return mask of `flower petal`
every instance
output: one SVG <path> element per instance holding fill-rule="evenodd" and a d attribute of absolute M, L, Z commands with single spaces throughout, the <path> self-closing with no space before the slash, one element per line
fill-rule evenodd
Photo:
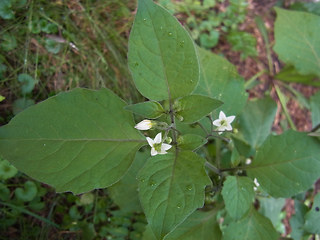
<path fill-rule="evenodd" d="M 144 120 L 135 125 L 135 128 L 139 130 L 147 130 L 151 129 L 152 125 L 152 121 L 147 119 Z"/>
<path fill-rule="evenodd" d="M 151 138 L 147 137 L 146 136 L 146 140 L 147 140 L 149 145 L 152 147 L 153 147 L 154 143 L 154 142 Z"/>
<path fill-rule="evenodd" d="M 218 127 L 221 126 L 221 120 L 219 119 L 217 119 L 213 121 L 213 125 L 218 126 Z"/>
<path fill-rule="evenodd" d="M 226 127 L 225 125 L 225 130 L 231 131 L 232 130 L 232 126 L 228 123 Z"/>
<path fill-rule="evenodd" d="M 226 116 L 223 111 L 220 111 L 219 115 L 219 119 L 222 120 L 222 119 L 226 119 Z"/>
<path fill-rule="evenodd" d="M 234 121 L 235 117 L 236 116 L 231 116 L 227 117 L 227 120 L 230 125 L 233 121 Z"/>
<path fill-rule="evenodd" d="M 158 152 L 154 149 L 156 148 L 152 148 L 151 151 L 151 156 L 154 156 L 158 154 Z"/>
<path fill-rule="evenodd" d="M 163 143 L 161 146 L 161 151 L 165 151 L 169 150 L 172 146 L 168 144 Z"/>
<path fill-rule="evenodd" d="M 162 135 L 161 132 L 157 134 L 154 139 L 154 143 L 158 144 L 161 143 L 162 139 Z"/>

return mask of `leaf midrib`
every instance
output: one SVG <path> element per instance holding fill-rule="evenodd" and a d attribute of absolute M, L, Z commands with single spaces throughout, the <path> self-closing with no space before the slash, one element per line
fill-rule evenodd
<path fill-rule="evenodd" d="M 160 52 L 160 56 L 161 60 L 163 73 L 164 75 L 164 79 L 167 86 L 168 95 L 168 99 L 171 104 L 171 94 L 169 84 L 168 78 L 167 74 L 165 70 L 164 58 L 162 52 L 162 48 L 160 42 L 160 40 L 157 35 L 155 29 L 156 29 L 154 25 L 153 20 L 150 16 L 150 13 L 149 6 L 146 5 L 146 6 L 148 13 L 149 17 L 150 17 L 153 30 L 154 34 L 155 35 L 157 40 L 157 44 L 159 48 Z M 160 6 L 156 6 L 154 7 L 158 7 Z M 154 2 L 153 4 L 155 4 Z"/>

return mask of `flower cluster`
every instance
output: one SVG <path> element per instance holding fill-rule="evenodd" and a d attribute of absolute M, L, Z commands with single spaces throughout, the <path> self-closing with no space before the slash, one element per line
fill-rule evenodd
<path fill-rule="evenodd" d="M 172 146 L 171 145 L 164 143 L 163 144 L 162 136 L 161 132 L 157 134 L 154 139 L 152 139 L 148 137 L 146 137 L 146 139 L 151 148 L 151 156 L 154 156 L 158 154 L 166 154 L 168 149 L 169 150 Z M 146 119 L 136 124 L 135 128 L 139 130 L 147 130 L 151 129 L 154 125 L 155 124 L 153 121 L 149 120 Z"/>
<path fill-rule="evenodd" d="M 158 154 L 166 154 L 168 149 L 169 150 L 172 146 L 170 144 L 166 144 L 162 138 L 162 136 L 161 132 L 156 135 L 154 139 L 149 138 L 151 137 L 146 137 L 146 139 L 151 148 L 151 156 L 154 156 Z M 235 120 L 235 116 L 231 116 L 227 117 L 222 110 L 221 112 L 220 110 L 219 117 L 219 118 L 213 121 L 212 124 L 217 127 L 216 130 L 219 133 L 217 134 L 221 134 L 225 131 L 231 131 L 232 129 L 231 123 Z M 135 128 L 139 130 L 148 130 L 157 125 L 156 122 L 151 120 L 146 119 L 142 121 L 135 125 Z"/>

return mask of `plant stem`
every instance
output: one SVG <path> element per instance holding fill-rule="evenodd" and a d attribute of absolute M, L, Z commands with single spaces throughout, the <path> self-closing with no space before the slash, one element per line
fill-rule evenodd
<path fill-rule="evenodd" d="M 219 175 L 222 175 L 221 171 L 209 162 L 207 160 L 205 163 L 205 166 L 209 168 L 210 170 Z"/>
<path fill-rule="evenodd" d="M 221 151 L 220 153 L 221 147 L 221 139 L 216 139 L 215 144 L 216 142 L 216 163 L 218 168 L 220 169 L 221 155 L 220 156 Z"/>
<path fill-rule="evenodd" d="M 3 205 L 19 211 L 23 213 L 27 214 L 38 219 L 39 220 L 49 224 L 57 228 L 59 228 L 59 225 L 56 224 L 48 219 L 34 213 L 28 210 L 23 207 L 17 206 L 13 204 L 8 203 L 0 201 L 0 205 L 1 204 Z"/>
<path fill-rule="evenodd" d="M 297 130 L 295 125 L 292 120 L 287 108 L 286 105 L 287 102 L 285 97 L 282 93 L 280 89 L 277 85 L 274 85 L 275 89 L 281 104 L 283 110 L 289 124 L 292 129 L 296 131 Z"/>

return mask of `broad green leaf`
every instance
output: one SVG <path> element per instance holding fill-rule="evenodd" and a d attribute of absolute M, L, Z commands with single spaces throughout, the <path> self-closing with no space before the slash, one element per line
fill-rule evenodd
<path fill-rule="evenodd" d="M 253 186 L 254 188 L 254 183 L 250 178 L 246 177 L 228 176 L 223 185 L 222 194 L 228 213 L 233 219 L 238 220 L 244 216 L 248 212 L 251 207 L 254 200 L 254 195 L 255 197 Z"/>
<path fill-rule="evenodd" d="M 281 211 L 285 204 L 285 199 L 283 198 L 260 197 L 258 198 L 260 206 L 259 211 L 259 212 L 266 217 L 270 219 L 274 227 L 279 231 L 283 233 L 285 232 L 285 228 L 281 218 Z"/>
<path fill-rule="evenodd" d="M 257 178 L 258 181 L 261 187 L 273 197 L 290 197 L 308 189 L 319 177 L 320 167 L 320 143 L 315 139 L 306 135 L 306 133 L 290 130 L 278 136 L 269 136 L 267 139 L 257 152 L 256 158 L 253 160 L 252 164 L 246 167 L 247 173 L 251 178 Z"/>
<path fill-rule="evenodd" d="M 297 200 L 295 200 L 295 213 L 290 219 L 290 225 L 292 230 L 290 234 L 293 239 L 296 240 L 301 240 L 302 238 L 306 233 L 304 229 L 303 228 L 305 223 L 305 219 L 304 217 L 308 210 L 308 207 L 299 201 Z"/>
<path fill-rule="evenodd" d="M 150 119 L 155 119 L 159 117 L 165 112 L 161 104 L 155 101 L 146 101 L 148 102 L 144 102 L 136 104 L 129 105 L 124 108 L 134 113 Z"/>
<path fill-rule="evenodd" d="M 0 96 L 0 101 L 1 103 L 4 99 L 5 101 L 5 97 L 1 95 Z"/>
<path fill-rule="evenodd" d="M 243 134 L 243 138 L 254 148 L 259 147 L 265 140 L 270 133 L 271 129 L 277 110 L 277 106 L 275 102 L 270 98 L 266 98 L 253 101 L 249 101 L 243 111 L 239 117 L 240 129 L 239 131 Z"/>
<path fill-rule="evenodd" d="M 223 104 L 221 101 L 214 99 L 210 97 L 198 95 L 189 95 L 176 100 L 173 106 L 177 108 L 177 114 L 182 117 L 181 121 L 185 123 L 193 123 L 197 121 L 210 114 L 213 110 L 217 108 Z"/>
<path fill-rule="evenodd" d="M 190 150 L 192 151 L 197 149 L 207 143 L 207 139 L 201 136 L 194 134 L 185 134 L 187 135 L 180 136 L 178 139 L 178 147 L 185 150 Z"/>
<path fill-rule="evenodd" d="M 284 10 L 276 7 L 277 17 L 275 24 L 275 42 L 274 51 L 278 54 L 280 59 L 287 64 L 295 66 L 299 73 L 304 75 L 313 74 L 320 76 L 320 34 L 319 29 L 320 21 L 320 17 L 309 13 Z"/>
<path fill-rule="evenodd" d="M 189 35 L 176 19 L 167 11 L 150 0 L 139 0 L 137 14 L 130 34 L 128 55 L 129 67 L 132 73 L 136 87 L 142 95 L 150 99 L 157 100 L 173 99 L 190 94 L 196 86 L 199 80 L 199 65 L 194 45 Z"/>
<path fill-rule="evenodd" d="M 320 124 L 320 91 L 314 95 L 310 98 L 310 104 L 311 112 L 312 126 L 315 127 L 319 124 Z"/>
<path fill-rule="evenodd" d="M 21 92 L 22 94 L 26 94 L 31 93 L 34 88 L 34 87 L 37 82 L 33 77 L 28 74 L 23 73 L 18 75 L 18 81 L 22 84 L 21 88 Z"/>
<path fill-rule="evenodd" d="M 97 188 L 107 187 L 115 183 L 126 173 L 132 162 L 136 152 L 146 142 L 144 137 L 135 129 L 132 115 L 124 109 L 125 103 L 111 91 L 104 89 L 97 91 L 82 89 L 76 89 L 66 93 L 62 93 L 34 106 L 30 107 L 12 119 L 10 123 L 0 128 L 0 153 L 18 169 L 37 180 L 44 182 L 55 187 L 57 191 L 71 191 L 77 194 Z"/>
<path fill-rule="evenodd" d="M 318 86 L 320 85 L 320 81 L 316 81 L 316 77 L 317 78 L 315 75 L 302 75 L 292 66 L 286 66 L 274 77 L 277 79 L 282 81 L 291 82 L 295 82 L 309 85 Z"/>
<path fill-rule="evenodd" d="M 221 109 L 227 116 L 232 115 L 236 115 L 241 112 L 242 108 L 245 106 L 246 102 L 248 96 L 245 90 L 244 82 L 241 78 L 237 72 L 236 67 L 230 63 L 222 57 L 215 55 L 208 51 L 198 48 L 201 66 L 201 75 L 199 83 L 197 88 L 193 93 L 211 97 L 221 101 L 225 103 L 215 111 L 215 117 L 217 117 Z"/>
<path fill-rule="evenodd" d="M 190 151 L 180 151 L 182 152 L 169 153 L 165 155 L 159 155 L 150 158 L 139 173 L 138 177 L 139 181 L 139 194 L 140 200 L 149 224 L 154 234 L 157 239 L 163 239 L 166 235 L 172 231 L 191 214 L 194 210 L 203 206 L 204 202 L 204 190 L 205 186 L 210 184 L 210 180 L 206 174 L 204 167 L 205 160 L 196 154 Z"/>
<path fill-rule="evenodd" d="M 243 218 L 236 222 L 233 222 L 225 228 L 223 240 L 252 240 L 256 239 L 263 240 L 278 240 L 279 235 L 273 227 L 271 221 L 262 215 L 257 212 L 252 206 L 251 209 L 247 215 Z"/>
<path fill-rule="evenodd" d="M 180 225 L 164 239 L 166 240 L 193 240 L 197 239 L 202 240 L 207 240 L 212 239 L 217 240 L 222 239 L 222 234 L 218 224 L 217 219 L 216 211 L 213 210 L 208 212 L 196 211 L 192 214 Z"/>
<path fill-rule="evenodd" d="M 245 157 L 249 157 L 253 155 L 254 153 L 254 151 L 247 142 L 243 139 L 236 135 L 234 135 L 233 134 L 232 139 L 234 143 L 235 147 L 239 154 Z"/>
<path fill-rule="evenodd" d="M 305 216 L 305 222 L 304 229 L 308 232 L 314 234 L 320 234 L 320 223 L 319 225 L 320 219 L 320 193 L 319 193 L 315 196 L 314 201 L 312 207 L 312 208 Z"/>
<path fill-rule="evenodd" d="M 141 211 L 141 208 L 137 190 L 138 186 L 137 175 L 139 171 L 143 166 L 148 158 L 150 157 L 150 151 L 141 152 L 137 151 L 134 161 L 131 166 L 129 170 L 123 178 L 118 182 L 111 186 L 108 190 L 112 199 L 113 199 L 115 203 L 119 206 L 122 211 L 127 212 L 136 212 Z"/>
<path fill-rule="evenodd" d="M 208 212 L 196 211 L 193 213 L 181 224 L 172 232 L 168 234 L 165 240 L 187 240 L 202 239 L 200 240 L 212 239 L 217 240 L 222 239 L 222 234 L 218 224 L 217 219 L 216 211 L 212 211 Z M 153 233 L 149 225 L 148 225 L 143 235 L 143 240 L 157 240 Z"/>

